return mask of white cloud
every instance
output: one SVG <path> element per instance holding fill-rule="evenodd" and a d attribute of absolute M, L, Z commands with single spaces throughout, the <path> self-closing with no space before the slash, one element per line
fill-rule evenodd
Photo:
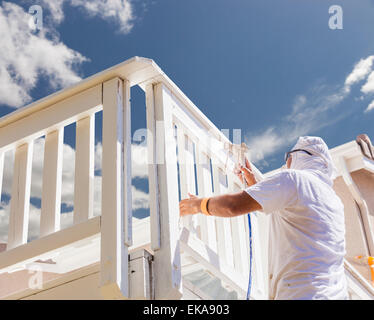
<path fill-rule="evenodd" d="M 360 97 L 360 100 L 364 100 L 367 95 L 374 93 L 374 76 L 373 65 L 374 57 L 373 55 L 366 58 L 367 59 L 362 59 L 355 65 L 354 69 L 351 74 L 347 77 L 346 81 L 346 85 L 350 86 L 351 85 L 365 78 L 366 78 L 366 82 L 361 86 L 361 92 L 365 95 Z M 373 100 L 364 111 L 364 114 L 374 109 L 374 102 Z"/>
<path fill-rule="evenodd" d="M 249 148 L 250 161 L 255 162 L 262 160 L 267 156 L 278 151 L 282 147 L 287 143 L 280 135 L 276 132 L 274 127 L 271 127 L 261 134 L 253 136 L 246 135 L 245 142 Z"/>
<path fill-rule="evenodd" d="M 364 112 L 366 113 L 372 110 L 374 110 L 374 99 L 368 106 L 365 110 Z"/>
<path fill-rule="evenodd" d="M 306 95 L 300 95 L 296 97 L 290 113 L 277 121 L 277 125 L 270 127 L 260 134 L 256 134 L 246 133 L 244 139 L 250 150 L 251 159 L 259 166 L 266 166 L 268 162 L 265 159 L 292 143 L 300 136 L 309 134 L 327 126 L 335 123 L 349 114 L 346 110 L 341 110 L 337 113 L 335 109 L 350 93 L 351 86 L 368 77 L 366 83 L 362 86 L 361 91 L 365 94 L 374 93 L 374 71 L 372 71 L 374 59 L 374 54 L 363 59 L 356 63 L 352 71 L 346 78 L 343 86 L 337 86 L 333 88 L 322 85 L 314 86 Z M 368 112 L 374 109 L 374 100 L 368 106 L 364 112 Z M 360 100 L 365 99 L 362 96 Z"/>
<path fill-rule="evenodd" d="M 361 87 L 361 91 L 365 94 L 372 93 L 374 92 L 374 71 L 372 72 L 371 72 L 367 79 L 366 83 Z"/>
<path fill-rule="evenodd" d="M 97 17 L 105 21 L 112 22 L 118 27 L 118 32 L 125 34 L 129 33 L 132 30 L 135 17 L 133 11 L 132 3 L 128 0 L 93 0 L 89 1 L 83 0 L 57 0 L 53 1 L 47 0 L 42 0 L 41 3 L 50 10 L 53 19 L 55 23 L 60 24 L 64 19 L 64 13 L 63 8 L 64 4 L 79 8 L 91 17 Z"/>
<path fill-rule="evenodd" d="M 70 0 L 72 6 L 82 7 L 90 16 L 97 16 L 103 20 L 114 21 L 118 25 L 120 33 L 126 33 L 130 32 L 133 26 L 133 21 L 134 17 L 131 3 L 127 0 L 96 0 L 92 1 L 80 0 Z"/>
<path fill-rule="evenodd" d="M 32 32 L 28 25 L 30 17 L 21 7 L 13 3 L 3 2 L 0 8 L 0 35 L 1 41 L 0 62 L 0 103 L 8 105 L 12 107 L 19 107 L 31 101 L 30 92 L 36 86 L 37 82 L 41 75 L 47 77 L 50 84 L 53 88 L 65 87 L 82 79 L 75 70 L 76 65 L 88 60 L 78 52 L 71 49 L 61 42 L 56 35 L 55 31 L 46 25 L 36 34 Z"/>
<path fill-rule="evenodd" d="M 361 60 L 354 66 L 354 67 L 352 71 L 347 77 L 345 81 L 345 85 L 347 89 L 348 90 L 354 84 L 362 80 L 368 75 L 371 70 L 373 63 L 374 57 L 373 55 Z"/>
<path fill-rule="evenodd" d="M 332 89 L 325 86 L 314 86 L 307 94 L 297 96 L 292 106 L 291 112 L 277 121 L 277 125 L 270 127 L 260 134 L 245 133 L 244 140 L 250 150 L 250 156 L 252 161 L 261 168 L 268 166 L 267 158 L 277 152 L 293 143 L 295 143 L 298 137 L 309 134 L 334 123 L 346 116 L 345 112 L 336 113 L 334 109 L 346 98 L 349 93 L 344 87 L 336 88 Z"/>
<path fill-rule="evenodd" d="M 132 186 L 132 208 L 134 211 L 138 209 L 148 209 L 149 207 L 149 194 L 143 191 Z"/>

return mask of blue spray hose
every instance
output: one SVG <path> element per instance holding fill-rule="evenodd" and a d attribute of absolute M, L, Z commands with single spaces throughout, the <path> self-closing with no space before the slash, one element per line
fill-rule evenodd
<path fill-rule="evenodd" d="M 249 253 L 250 255 L 249 260 L 250 258 L 249 279 L 248 286 L 246 299 L 248 300 L 250 299 L 252 276 L 252 236 L 251 225 L 251 221 L 250 214 L 247 215 L 248 219 L 249 238 Z"/>

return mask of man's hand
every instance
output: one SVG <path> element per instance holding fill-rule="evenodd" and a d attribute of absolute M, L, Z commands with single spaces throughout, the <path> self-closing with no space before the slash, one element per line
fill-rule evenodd
<path fill-rule="evenodd" d="M 181 200 L 179 204 L 180 212 L 180 216 L 184 216 L 192 214 L 195 214 L 200 212 L 201 204 L 202 199 L 197 197 L 196 196 L 189 193 L 188 194 L 190 198 L 185 199 Z"/>
<path fill-rule="evenodd" d="M 244 182 L 242 172 L 244 175 L 244 176 L 247 186 L 250 186 L 255 184 L 259 181 L 257 181 L 251 167 L 250 163 L 246 157 L 245 158 L 245 166 L 239 165 L 236 169 L 235 167 L 234 173 L 238 176 L 242 183 Z"/>

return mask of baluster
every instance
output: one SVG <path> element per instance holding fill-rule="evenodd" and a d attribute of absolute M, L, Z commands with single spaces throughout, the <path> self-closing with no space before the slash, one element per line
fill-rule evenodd
<path fill-rule="evenodd" d="M 192 141 L 188 137 L 181 126 L 177 126 L 177 135 L 178 153 L 179 165 L 180 181 L 181 199 L 189 198 L 188 193 L 189 192 L 192 194 L 196 194 L 195 184 L 194 165 L 193 149 L 193 145 Z M 182 218 L 183 226 L 188 228 L 188 229 L 192 230 L 192 217 L 193 216 L 189 215 Z"/>
<path fill-rule="evenodd" d="M 27 242 L 30 199 L 31 176 L 32 164 L 33 142 L 29 142 L 17 147 L 15 153 L 11 200 L 10 209 L 9 225 L 7 250 L 14 248 Z"/>
<path fill-rule="evenodd" d="M 61 195 L 62 166 L 63 152 L 63 145 L 64 127 L 46 134 L 45 141 L 44 153 L 43 174 L 42 195 L 40 225 L 40 237 L 42 237 L 59 230 L 60 228 Z"/>
<path fill-rule="evenodd" d="M 81 119 L 76 122 L 76 140 L 75 163 L 74 197 L 74 225 L 85 221 L 93 217 L 94 168 L 94 143 L 95 121 L 95 117 L 93 113 L 87 117 Z"/>
<path fill-rule="evenodd" d="M 210 167 L 209 157 L 201 150 L 201 147 L 198 143 L 196 146 L 197 161 L 196 159 L 197 169 L 197 177 L 198 185 L 199 197 L 208 197 L 213 195 L 212 187 Z M 216 229 L 215 218 L 206 216 L 202 214 L 198 214 L 198 221 L 200 228 L 200 232 L 202 241 L 208 245 L 212 250 L 217 251 L 217 246 Z"/>
<path fill-rule="evenodd" d="M 231 231 L 231 225 L 230 218 L 216 218 L 217 237 L 218 249 L 218 254 L 222 257 L 224 257 L 227 264 L 234 267 L 233 258 L 233 249 Z M 213 172 L 214 194 L 219 195 L 227 192 L 227 188 L 223 182 L 224 174 L 222 170 L 215 164 L 213 162 Z"/>

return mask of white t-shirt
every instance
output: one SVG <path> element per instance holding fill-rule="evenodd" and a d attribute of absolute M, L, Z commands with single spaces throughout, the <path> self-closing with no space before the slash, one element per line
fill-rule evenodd
<path fill-rule="evenodd" d="M 244 190 L 261 205 L 264 213 L 270 214 L 269 253 L 269 299 L 348 299 L 347 286 L 344 272 L 345 238 L 344 207 L 340 199 L 330 185 L 320 179 L 317 172 L 312 170 L 304 170 L 286 169 L 267 178 Z"/>

